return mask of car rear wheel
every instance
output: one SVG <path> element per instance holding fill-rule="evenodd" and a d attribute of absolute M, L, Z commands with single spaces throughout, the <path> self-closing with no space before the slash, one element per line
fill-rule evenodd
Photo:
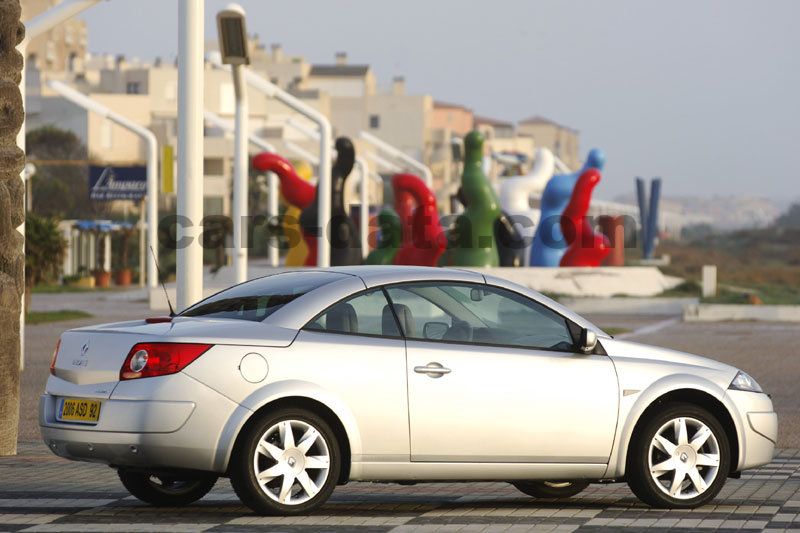
<path fill-rule="evenodd" d="M 233 488 L 243 503 L 258 513 L 273 515 L 295 515 L 309 513 L 323 504 L 330 496 L 338 481 L 341 465 L 339 445 L 333 432 L 323 419 L 312 412 L 295 408 L 285 408 L 263 417 L 248 427 L 238 443 L 235 454 L 231 460 L 230 477 Z"/>
<path fill-rule="evenodd" d="M 692 508 L 705 504 L 715 497 L 721 489 L 730 470 L 730 447 L 725 431 L 717 419 L 707 411 L 695 405 L 686 403 L 667 404 L 659 413 L 647 420 L 632 445 L 628 455 L 627 475 L 630 488 L 643 501 L 655 507 L 676 508 Z"/>
<path fill-rule="evenodd" d="M 131 494 L 143 502 L 156 506 L 182 506 L 190 504 L 202 498 L 212 489 L 218 478 L 213 475 L 198 477 L 184 478 L 176 476 L 153 475 L 146 473 L 118 469 L 118 475 L 122 483 Z"/>
<path fill-rule="evenodd" d="M 568 498 L 576 495 L 588 487 L 589 483 L 584 481 L 516 481 L 511 483 L 520 491 L 529 496 L 537 498 L 550 499 Z"/>

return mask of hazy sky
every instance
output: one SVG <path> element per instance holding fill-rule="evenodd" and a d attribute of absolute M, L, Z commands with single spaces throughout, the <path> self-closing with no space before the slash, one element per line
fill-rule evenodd
<path fill-rule="evenodd" d="M 450 0 L 240 0 L 248 15 L 248 32 L 259 34 L 265 43 L 280 42 L 287 53 L 301 55 L 313 62 L 332 62 L 335 50 L 348 52 L 351 63 L 370 63 L 383 86 L 395 75 L 405 75 L 409 92 L 432 94 L 435 98 L 467 105 L 482 115 L 517 121 L 536 113 L 581 130 L 581 154 L 596 146 L 605 149 L 609 160 L 597 195 L 608 197 L 633 190 L 633 176 L 663 176 L 666 195 L 748 194 L 766 196 L 783 202 L 800 197 L 795 154 L 800 136 L 800 34 L 797 30 L 800 2 L 767 0 L 624 0 L 606 1 L 547 0 L 488 1 Z M 177 51 L 177 2 L 161 0 L 110 0 L 91 9 L 83 17 L 89 25 L 89 47 L 92 52 L 171 58 Z M 216 36 L 214 15 L 227 1 L 206 1 L 206 36 Z"/>

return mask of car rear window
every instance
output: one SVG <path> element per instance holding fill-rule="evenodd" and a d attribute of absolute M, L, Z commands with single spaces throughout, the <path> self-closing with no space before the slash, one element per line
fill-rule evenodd
<path fill-rule="evenodd" d="M 315 271 L 316 272 L 289 272 L 269 276 L 246 282 L 222 291 L 194 305 L 182 312 L 178 316 L 236 319 L 254 321 L 262 321 L 279 309 L 297 298 L 324 285 L 345 278 L 345 274 Z"/>

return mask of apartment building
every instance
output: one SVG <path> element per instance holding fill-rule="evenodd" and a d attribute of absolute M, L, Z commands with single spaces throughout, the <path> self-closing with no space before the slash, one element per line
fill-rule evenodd
<path fill-rule="evenodd" d="M 59 71 L 78 71 L 82 69 L 82 63 L 87 53 L 87 30 L 84 22 L 77 19 L 71 19 L 56 26 L 33 39 L 27 44 L 25 61 L 27 65 L 35 65 L 45 69 Z M 60 3 L 59 0 L 21 0 L 22 14 L 22 20 L 27 21 Z"/>
<path fill-rule="evenodd" d="M 579 154 L 579 131 L 540 116 L 534 116 L 519 122 L 517 129 L 520 134 L 531 137 L 537 147 L 547 147 L 571 169 L 578 169 L 582 164 Z"/>

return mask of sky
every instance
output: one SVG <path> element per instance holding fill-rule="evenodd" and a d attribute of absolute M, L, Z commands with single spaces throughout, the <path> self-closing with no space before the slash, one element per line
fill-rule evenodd
<path fill-rule="evenodd" d="M 796 31 L 800 3 L 793 0 L 500 0 L 478 2 L 463 0 L 239 0 L 248 14 L 248 30 L 267 44 L 281 43 L 285 52 L 318 63 L 333 63 L 335 51 L 347 51 L 350 63 L 371 64 L 380 84 L 388 86 L 393 75 L 405 75 L 407 92 L 431 94 L 437 99 L 466 105 L 481 115 L 514 121 L 538 114 L 581 131 L 581 155 L 593 147 L 603 148 L 609 159 L 596 195 L 606 198 L 633 192 L 634 176 L 663 177 L 665 196 L 751 195 L 770 198 L 784 204 L 800 197 L 794 166 L 800 133 L 800 32 Z M 144 58 L 173 58 L 177 52 L 177 2 L 166 0 L 107 0 L 83 14 L 89 29 L 89 51 Z M 215 14 L 229 2 L 206 0 L 206 38 L 216 38 Z"/>

